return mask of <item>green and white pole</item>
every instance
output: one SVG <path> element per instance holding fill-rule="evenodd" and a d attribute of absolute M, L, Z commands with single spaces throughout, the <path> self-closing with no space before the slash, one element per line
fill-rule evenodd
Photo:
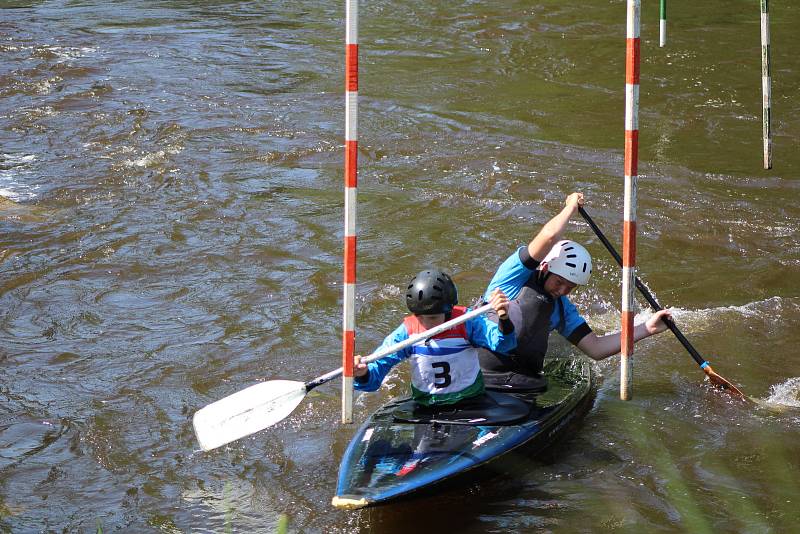
<path fill-rule="evenodd" d="M 666 43 L 666 0 L 660 0 L 660 37 L 659 46 L 664 47 Z"/>
<path fill-rule="evenodd" d="M 772 169 L 772 164 L 771 113 L 771 96 L 770 51 L 768 0 L 760 0 L 761 10 L 761 35 L 762 69 L 762 120 L 764 163 L 764 169 Z"/>

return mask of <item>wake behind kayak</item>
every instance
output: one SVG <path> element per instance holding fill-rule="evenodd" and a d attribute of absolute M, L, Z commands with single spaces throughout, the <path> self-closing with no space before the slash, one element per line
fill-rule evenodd
<path fill-rule="evenodd" d="M 355 509 L 383 503 L 408 496 L 481 467 L 524 445 L 527 455 L 536 453 L 557 439 L 569 422 L 587 411 L 593 397 L 593 377 L 590 363 L 582 359 L 557 359 L 547 363 L 544 370 L 549 382 L 547 390 L 529 397 L 524 405 L 515 396 L 490 394 L 492 404 L 501 404 L 494 414 L 473 413 L 468 410 L 457 413 L 443 413 L 441 417 L 420 415 L 414 410 L 412 401 L 405 399 L 388 403 L 369 417 L 356 433 L 345 451 L 340 467 L 336 494 L 331 503 L 339 509 Z M 526 409 L 521 413 L 520 404 Z"/>

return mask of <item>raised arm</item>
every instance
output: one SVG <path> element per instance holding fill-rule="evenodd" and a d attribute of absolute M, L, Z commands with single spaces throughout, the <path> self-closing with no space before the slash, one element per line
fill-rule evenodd
<path fill-rule="evenodd" d="M 573 192 L 566 198 L 565 205 L 561 212 L 548 221 L 528 245 L 528 253 L 535 260 L 540 261 L 546 256 L 556 242 L 560 240 L 570 219 L 577 211 L 579 206 L 583 206 L 584 202 L 583 194 L 578 192 Z"/>

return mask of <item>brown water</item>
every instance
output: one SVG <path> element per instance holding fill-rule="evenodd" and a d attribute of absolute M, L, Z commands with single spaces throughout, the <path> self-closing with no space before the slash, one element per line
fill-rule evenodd
<path fill-rule="evenodd" d="M 294 2 L 0 2 L 0 249 L 0 531 L 271 532 L 283 514 L 294 532 L 509 531 L 792 532 L 800 519 L 800 369 L 799 106 L 800 65 L 795 48 L 800 6 L 772 3 L 774 170 L 761 169 L 759 3 L 710 1 L 670 7 L 668 47 L 658 48 L 657 1 L 643 5 L 638 272 L 663 302 L 674 307 L 679 326 L 722 375 L 765 404 L 744 407 L 702 384 L 702 373 L 669 332 L 637 345 L 632 402 L 618 401 L 618 359 L 597 364 L 600 386 L 594 407 L 573 435 L 541 458 L 519 457 L 516 473 L 402 505 L 349 513 L 330 508 L 339 460 L 354 427 L 340 425 L 337 386 L 321 387 L 284 423 L 214 452 L 200 453 L 190 425 L 194 410 L 262 379 L 310 379 L 340 365 L 344 3 Z M 412 272 L 434 263 L 453 273 L 465 302 L 480 294 L 498 263 L 560 208 L 566 193 L 581 189 L 598 224 L 618 243 L 621 224 L 625 2 L 388 2 L 381 0 L 361 5 L 359 241 L 357 348 L 367 353 L 402 319 L 401 287 Z M 619 273 L 587 226 L 576 221 L 569 236 L 587 243 L 596 260 L 595 278 L 574 299 L 598 332 L 618 329 Z M 357 421 L 405 389 L 403 369 L 379 393 L 357 398 Z"/>

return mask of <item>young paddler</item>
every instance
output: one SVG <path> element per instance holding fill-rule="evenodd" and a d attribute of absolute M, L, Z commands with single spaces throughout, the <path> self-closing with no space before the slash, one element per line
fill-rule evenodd
<path fill-rule="evenodd" d="M 376 391 L 392 367 L 408 358 L 411 365 L 411 389 L 413 400 L 424 406 L 450 405 L 484 394 L 484 381 L 480 367 L 476 347 L 502 352 L 512 351 L 516 345 L 513 323 L 507 317 L 508 300 L 501 290 L 491 291 L 488 300 L 499 319 L 496 323 L 481 315 L 433 337 L 368 364 L 361 363 L 361 356 L 356 356 L 354 365 L 355 389 L 365 391 Z M 381 347 L 392 345 L 468 312 L 468 308 L 457 306 L 457 289 L 450 276 L 436 268 L 420 271 L 409 283 L 406 294 L 406 303 L 412 314 L 406 317 L 401 325 L 385 339 Z"/>

